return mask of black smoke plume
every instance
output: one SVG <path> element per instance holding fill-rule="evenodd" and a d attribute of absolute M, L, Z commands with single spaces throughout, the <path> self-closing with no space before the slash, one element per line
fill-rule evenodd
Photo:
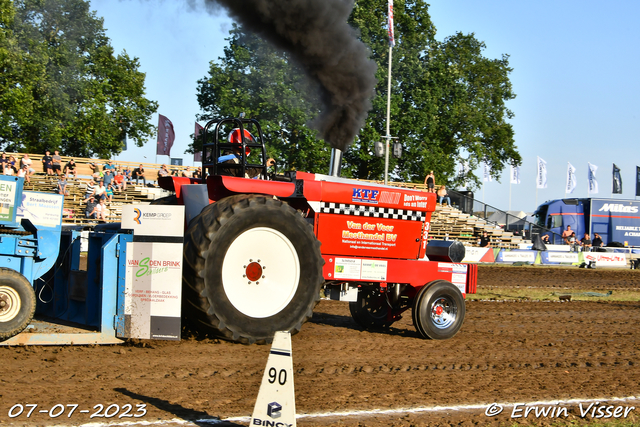
<path fill-rule="evenodd" d="M 209 7 L 215 2 L 228 10 L 232 17 L 242 24 L 245 30 L 253 32 L 288 53 L 304 67 L 311 78 L 319 83 L 323 105 L 322 113 L 311 124 L 319 133 L 319 137 L 329 142 L 332 147 L 345 151 L 364 125 L 374 95 L 376 63 L 369 59 L 369 50 L 357 37 L 356 31 L 348 25 L 347 20 L 353 8 L 354 0 L 206 0 Z"/>

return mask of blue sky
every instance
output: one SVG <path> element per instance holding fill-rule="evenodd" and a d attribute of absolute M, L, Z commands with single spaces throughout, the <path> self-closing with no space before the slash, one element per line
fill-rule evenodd
<path fill-rule="evenodd" d="M 484 55 L 493 59 L 508 53 L 513 71 L 510 77 L 517 97 L 507 105 L 515 114 L 513 121 L 516 144 L 523 158 L 520 185 L 509 185 L 508 169 L 504 171 L 502 182 L 489 182 L 475 193 L 477 198 L 501 209 L 533 211 L 538 203 L 565 196 L 567 161 L 577 168 L 577 188 L 570 197 L 587 197 L 587 161 L 598 166 L 599 197 L 611 197 L 611 172 L 613 162 L 622 169 L 623 189 L 622 198 L 635 199 L 635 166 L 640 164 L 640 156 L 637 152 L 640 129 L 640 88 L 639 27 L 640 2 L 614 0 L 607 2 L 567 0 L 563 1 L 433 0 L 429 11 L 441 39 L 456 32 L 473 33 L 487 45 Z M 232 21 L 222 12 L 212 15 L 203 10 L 189 7 L 187 1 L 91 0 L 91 7 L 103 20 L 116 52 L 124 50 L 140 59 L 141 70 L 147 74 L 147 96 L 159 102 L 159 112 L 172 120 L 177 135 L 172 157 L 183 157 L 185 165 L 192 165 L 192 155 L 184 154 L 199 109 L 196 98 L 196 81 L 207 74 L 209 62 L 221 56 Z M 155 162 L 155 144 L 154 140 L 142 148 L 131 148 L 116 158 L 123 160 Z M 535 190 L 536 155 L 547 161 L 548 188 Z M 158 162 L 168 162 L 168 157 L 158 156 Z M 157 125 L 157 114 L 151 120 Z"/>

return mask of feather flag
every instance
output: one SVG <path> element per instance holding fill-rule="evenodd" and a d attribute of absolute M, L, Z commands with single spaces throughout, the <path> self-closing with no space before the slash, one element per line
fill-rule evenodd
<path fill-rule="evenodd" d="M 576 173 L 576 168 L 569 163 L 568 162 L 567 177 L 566 190 L 565 190 L 567 194 L 571 194 L 573 192 L 577 185 L 575 171 Z"/>
<path fill-rule="evenodd" d="M 598 184 L 596 178 L 596 174 L 598 167 L 595 165 L 590 164 L 592 163 L 588 163 L 588 194 L 597 194 L 598 192 Z"/>

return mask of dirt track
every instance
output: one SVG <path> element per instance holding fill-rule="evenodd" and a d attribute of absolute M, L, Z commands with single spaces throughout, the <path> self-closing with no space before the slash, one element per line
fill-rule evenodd
<path fill-rule="evenodd" d="M 529 402 L 562 399 L 596 399 L 640 395 L 640 332 L 640 302 L 467 302 L 467 318 L 461 332 L 449 341 L 429 341 L 420 339 L 412 326 L 410 312 L 387 333 L 373 333 L 360 330 L 349 316 L 347 304 L 323 300 L 317 308 L 314 317 L 293 340 L 296 397 L 298 414 L 341 411 L 426 407 L 438 405 L 489 404 L 493 402 Z M 154 341 L 104 347 L 0 348 L 0 358 L 4 368 L 0 383 L 0 424 L 27 425 L 76 424 L 111 421 L 78 413 L 53 419 L 36 411 L 29 417 L 8 418 L 8 411 L 15 403 L 34 403 L 47 410 L 57 404 L 78 404 L 80 409 L 92 409 L 95 404 L 134 404 L 146 403 L 149 414 L 131 421 L 180 418 L 189 420 L 250 416 L 269 349 L 265 346 L 241 346 L 213 340 L 188 340 L 177 343 Z M 480 267 L 479 288 L 503 285 L 587 289 L 639 288 L 640 272 L 625 270 L 581 270 L 574 268 L 512 268 Z M 446 411 L 408 414 L 299 419 L 300 426 L 333 425 L 407 425 L 483 425 L 508 421 L 507 410 L 496 418 L 485 417 L 484 408 L 464 412 Z M 626 419 L 640 421 L 640 401 L 615 404 L 635 407 Z M 538 425 L 555 420 L 528 418 L 528 422 Z M 576 403 L 567 420 L 578 418 Z"/>

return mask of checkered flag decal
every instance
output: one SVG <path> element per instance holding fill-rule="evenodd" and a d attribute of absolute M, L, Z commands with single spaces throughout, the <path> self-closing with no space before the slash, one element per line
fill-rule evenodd
<path fill-rule="evenodd" d="M 349 215 L 366 217 L 394 219 L 417 221 L 425 221 L 426 212 L 416 211 L 397 209 L 385 208 L 380 208 L 372 206 L 354 205 L 346 204 L 321 202 L 320 212 L 323 213 Z"/>

